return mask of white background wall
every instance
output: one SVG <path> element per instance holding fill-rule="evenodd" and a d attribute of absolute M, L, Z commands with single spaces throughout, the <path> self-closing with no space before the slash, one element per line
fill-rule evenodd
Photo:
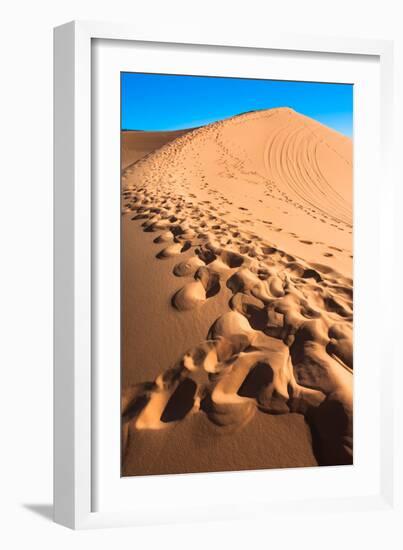
<path fill-rule="evenodd" d="M 3 4 L 0 37 L 1 74 L 0 95 L 0 187 L 1 191 L 0 208 L 0 456 L 0 545 L 7 549 L 30 547 L 49 549 L 123 546 L 133 548 L 188 548 L 201 549 L 258 547 L 267 548 L 274 546 L 288 549 L 310 539 L 312 548 L 341 549 L 360 547 L 360 528 L 370 530 L 374 548 L 399 548 L 399 543 L 388 526 L 387 517 L 381 524 L 376 517 L 357 515 L 348 522 L 335 516 L 324 516 L 319 522 L 328 528 L 326 538 L 318 537 L 317 519 L 306 517 L 289 525 L 288 520 L 268 520 L 266 525 L 246 522 L 133 529 L 112 529 L 95 532 L 73 532 L 50 523 L 52 490 L 52 27 L 73 19 L 90 19 L 132 22 L 140 28 L 143 23 L 155 29 L 155 35 L 166 26 L 212 27 L 218 32 L 232 26 L 242 35 L 243 29 L 253 27 L 260 31 L 281 30 L 289 32 L 388 38 L 397 39 L 398 92 L 403 91 L 403 20 L 399 1 L 370 2 L 366 0 L 249 0 L 240 2 L 236 0 L 144 0 L 55 0 L 15 0 Z M 402 127 L 402 110 L 399 103 L 396 113 L 397 123 Z"/>

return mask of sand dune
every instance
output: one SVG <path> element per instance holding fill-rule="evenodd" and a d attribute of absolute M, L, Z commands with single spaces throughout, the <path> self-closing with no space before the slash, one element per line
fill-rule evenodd
<path fill-rule="evenodd" d="M 154 132 L 148 132 L 137 130 L 121 131 L 121 167 L 124 169 L 153 151 L 159 148 L 187 132 L 187 130 L 183 130 Z"/>
<path fill-rule="evenodd" d="M 352 397 L 353 375 L 352 332 L 352 145 L 349 139 L 288 108 L 246 113 L 184 134 L 168 142 L 123 171 L 123 303 L 123 390 L 122 394 L 123 440 L 123 475 L 337 464 L 352 463 Z M 171 448 L 186 449 L 178 457 Z"/>

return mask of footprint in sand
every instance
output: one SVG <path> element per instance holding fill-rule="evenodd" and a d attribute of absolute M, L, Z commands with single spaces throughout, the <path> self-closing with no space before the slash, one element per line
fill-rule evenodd
<path fill-rule="evenodd" d="M 184 242 L 186 243 L 176 243 L 169 246 L 160 251 L 156 256 L 159 259 L 169 258 L 176 255 L 180 254 L 191 248 L 191 242 L 189 241 Z"/>
<path fill-rule="evenodd" d="M 202 187 L 210 186 L 212 201 L 204 200 L 208 192 L 195 191 L 191 179 L 206 180 L 202 174 L 204 144 L 197 141 L 199 135 L 205 136 L 206 143 L 212 143 L 203 128 L 173 142 L 176 148 L 164 147 L 125 174 L 123 207 L 133 213 L 132 219 L 144 221 L 142 231 L 159 231 L 154 242 L 165 247 L 156 254 L 158 259 L 168 259 L 189 251 L 193 254 L 173 266 L 173 276 L 188 278 L 172 298 L 172 306 L 179 312 L 200 308 L 211 298 L 221 293 L 221 298 L 229 293 L 228 311 L 222 311 L 206 335 L 206 340 L 186 353 L 154 380 L 140 384 L 123 396 L 124 425 L 130 424 L 135 430 L 168 428 L 191 414 L 202 413 L 220 429 L 239 429 L 258 411 L 271 414 L 301 413 L 311 427 L 315 449 L 320 449 L 322 463 L 350 463 L 352 454 L 351 408 L 352 332 L 352 281 L 344 278 L 332 268 L 332 251 L 341 252 L 339 248 L 323 244 L 318 252 L 330 259 L 322 264 L 313 264 L 280 249 L 274 232 L 281 232 L 281 249 L 291 240 L 288 226 L 262 220 L 273 235 L 274 243 L 264 241 L 258 230 L 250 227 L 255 220 L 248 208 L 241 206 L 227 212 L 222 204 L 234 204 L 213 189 L 216 183 L 213 175 Z M 231 177 L 231 187 L 241 180 L 239 173 L 249 173 L 258 183 L 258 175 L 267 179 L 267 173 L 261 174 L 234 158 L 234 150 L 222 148 L 223 171 Z M 282 190 L 274 189 L 282 180 L 274 174 L 269 189 L 277 198 L 279 193 L 294 214 L 303 220 L 319 211 L 297 203 Z M 278 144 L 273 142 L 271 153 L 273 160 L 272 171 L 290 169 L 274 161 L 279 155 Z M 344 230 L 320 211 L 320 221 L 335 233 Z M 291 236 L 312 247 L 318 245 L 291 232 Z M 193 160 L 185 171 L 181 158 L 186 154 Z M 279 216 L 288 212 L 277 202 Z M 239 209 L 244 212 L 240 220 L 235 216 Z M 187 153 L 186 148 L 193 143 L 195 148 Z M 200 164 L 194 164 L 196 150 Z M 214 132 L 221 137 L 220 125 Z M 334 434 L 335 422 L 341 429 Z M 193 190 L 190 202 L 187 188 Z M 297 115 L 285 111 L 291 119 Z M 292 155 L 294 143 L 287 154 Z"/>
<path fill-rule="evenodd" d="M 206 267 L 202 265 L 195 274 L 195 280 L 186 284 L 179 290 L 175 294 L 172 299 L 172 304 L 178 311 L 190 310 L 205 302 L 209 298 L 217 294 L 220 290 L 220 282 L 218 273 L 213 273 Z"/>

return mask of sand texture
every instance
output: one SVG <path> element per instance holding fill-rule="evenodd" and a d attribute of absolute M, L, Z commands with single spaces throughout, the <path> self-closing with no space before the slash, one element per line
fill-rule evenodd
<path fill-rule="evenodd" d="M 133 131 L 122 131 L 121 136 L 121 167 L 124 169 L 149 153 L 153 151 L 187 132 L 187 130 L 177 130 L 175 131 L 155 132 Z"/>
<path fill-rule="evenodd" d="M 351 464 L 353 447 L 353 364 L 352 341 L 353 300 L 352 261 L 352 140 L 290 109 L 280 108 L 247 113 L 175 136 L 165 132 L 160 136 L 123 132 L 122 143 L 122 475 L 136 475 Z"/>

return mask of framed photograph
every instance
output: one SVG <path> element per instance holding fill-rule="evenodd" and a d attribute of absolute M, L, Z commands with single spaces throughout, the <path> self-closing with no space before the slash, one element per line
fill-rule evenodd
<path fill-rule="evenodd" d="M 391 42 L 277 35 L 241 38 L 205 36 L 200 40 L 186 35 L 149 36 L 126 25 L 74 22 L 55 28 L 55 521 L 73 528 L 260 516 L 285 510 L 295 515 L 303 502 L 311 514 L 347 510 L 394 512 L 393 402 L 390 391 L 395 365 L 387 328 L 380 327 L 373 310 L 392 315 L 392 305 L 383 290 L 391 285 L 391 270 L 382 269 L 386 258 L 393 257 L 393 175 L 391 169 L 393 81 Z"/>

